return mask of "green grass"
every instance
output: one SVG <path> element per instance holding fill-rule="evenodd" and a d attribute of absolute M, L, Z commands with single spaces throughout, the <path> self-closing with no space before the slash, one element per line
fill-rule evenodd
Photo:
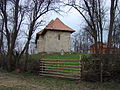
<path fill-rule="evenodd" d="M 27 73 L 17 73 L 13 72 L 7 73 L 9 72 L 3 71 L 1 73 L 1 69 L 0 71 L 0 90 L 120 90 L 120 85 L 119 83 L 109 82 L 102 83 L 98 82 L 93 83 L 89 82 L 81 81 L 77 81 L 65 79 L 53 78 L 49 77 L 37 76 Z"/>
<path fill-rule="evenodd" d="M 78 53 L 73 53 L 71 54 L 63 54 L 65 55 L 57 54 L 43 54 L 45 55 L 41 54 L 34 54 L 30 55 L 30 58 L 37 59 L 43 58 L 46 59 L 80 59 L 80 54 L 82 56 L 86 56 L 86 57 L 90 56 L 90 54 Z"/>

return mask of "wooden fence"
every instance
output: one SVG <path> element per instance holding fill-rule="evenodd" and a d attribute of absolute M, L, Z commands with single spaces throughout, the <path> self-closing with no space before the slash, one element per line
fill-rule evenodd
<path fill-rule="evenodd" d="M 43 76 L 48 76 L 62 78 L 76 79 L 80 79 L 81 77 L 81 59 L 79 60 L 65 59 L 41 59 L 40 62 L 40 70 L 39 74 Z"/>
<path fill-rule="evenodd" d="M 82 60 L 80 55 L 80 59 L 76 60 L 68 59 L 41 59 L 40 62 L 40 69 L 39 74 L 43 76 L 47 76 L 63 78 L 75 79 L 79 80 L 82 79 L 80 80 L 96 81 L 101 81 L 99 82 L 107 81 L 111 79 L 115 79 L 117 80 L 119 79 L 120 81 L 120 78 L 117 78 L 120 76 L 119 72 L 120 74 L 120 59 L 115 57 L 113 58 L 108 58 L 110 57 L 105 58 L 105 57 L 89 58 L 82 57 Z"/>

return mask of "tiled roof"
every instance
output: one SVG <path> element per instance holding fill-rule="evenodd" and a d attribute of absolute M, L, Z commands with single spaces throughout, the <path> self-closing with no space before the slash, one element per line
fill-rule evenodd
<path fill-rule="evenodd" d="M 43 33 L 47 31 L 45 30 L 49 30 L 53 31 L 51 30 L 62 31 L 73 32 L 75 31 L 63 23 L 60 19 L 56 18 L 55 20 L 51 20 L 50 22 L 44 29 L 37 33 L 38 34 L 45 34 Z"/>
<path fill-rule="evenodd" d="M 44 29 L 40 31 L 36 34 L 43 34 L 41 33 L 45 30 Z"/>

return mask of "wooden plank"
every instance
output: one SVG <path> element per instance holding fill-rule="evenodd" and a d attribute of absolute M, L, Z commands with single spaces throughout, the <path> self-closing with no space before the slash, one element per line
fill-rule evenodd
<path fill-rule="evenodd" d="M 74 63 L 70 62 L 72 63 L 66 62 L 43 62 L 42 60 L 42 63 L 47 64 L 73 64 L 71 65 L 77 64 L 77 65 L 81 63 Z"/>
<path fill-rule="evenodd" d="M 41 67 L 45 67 L 49 66 L 54 67 L 59 67 L 57 66 L 62 67 L 70 67 L 77 68 L 81 68 L 81 66 L 77 66 L 69 65 L 57 65 L 59 64 L 56 65 L 44 64 L 44 66 L 39 66 Z"/>
<path fill-rule="evenodd" d="M 56 72 L 67 73 L 71 73 L 71 71 L 68 71 L 58 70 L 46 69 L 44 70 L 46 71 L 50 71 L 53 72 L 51 71 Z"/>
<path fill-rule="evenodd" d="M 75 75 L 71 73 L 72 74 L 68 73 L 64 73 L 56 72 L 49 71 L 51 72 L 47 71 L 39 71 L 39 73 L 48 74 L 56 75 L 69 76 L 75 76 L 79 77 L 80 73 L 77 74 L 79 75 Z"/>
<path fill-rule="evenodd" d="M 42 59 L 39 61 L 53 61 L 51 60 L 56 61 L 81 61 L 78 59 Z"/>
<path fill-rule="evenodd" d="M 78 69 L 68 68 L 56 67 L 46 67 L 44 68 L 56 69 L 60 69 L 67 70 L 71 70 L 80 71 L 82 69 Z"/>
<path fill-rule="evenodd" d="M 89 61 L 101 61 L 101 59 L 92 59 Z"/>
<path fill-rule="evenodd" d="M 78 77 L 69 77 L 57 75 L 53 75 L 43 74 L 39 74 L 42 76 L 54 77 L 61 78 L 71 79 L 78 80 L 80 79 L 80 77 L 76 78 Z"/>

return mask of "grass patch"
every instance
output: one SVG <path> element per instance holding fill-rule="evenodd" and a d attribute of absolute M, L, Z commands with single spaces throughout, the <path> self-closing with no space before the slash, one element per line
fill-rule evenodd
<path fill-rule="evenodd" d="M 71 54 L 63 54 L 65 55 L 57 54 L 34 54 L 30 55 L 30 58 L 37 59 L 43 58 L 46 59 L 80 59 L 80 54 L 82 56 L 89 57 L 90 55 L 91 54 L 78 53 L 73 53 Z"/>
<path fill-rule="evenodd" d="M 0 70 L 0 90 L 119 90 L 120 88 L 120 84 L 118 83 L 109 82 L 101 83 L 98 82 L 94 83 L 89 82 L 77 81 L 73 81 L 66 79 L 53 78 L 49 77 L 36 76 L 28 73 L 19 73 L 11 72 L 9 73 L 5 71 L 4 72 Z"/>

